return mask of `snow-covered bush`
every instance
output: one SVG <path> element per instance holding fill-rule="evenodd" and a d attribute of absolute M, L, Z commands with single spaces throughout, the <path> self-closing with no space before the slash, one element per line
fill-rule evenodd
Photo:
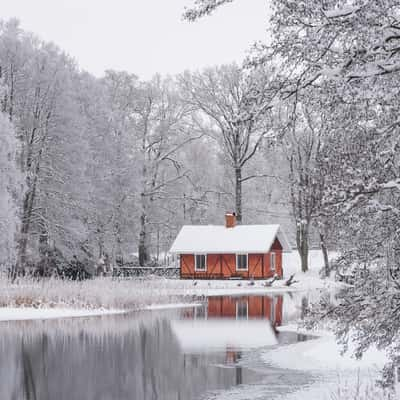
<path fill-rule="evenodd" d="M 8 306 L 25 307 L 63 307 L 96 309 L 100 308 L 111 309 L 124 309 L 135 310 L 142 306 L 152 304 L 173 303 L 193 300 L 193 281 L 170 280 L 162 278 L 150 277 L 143 279 L 97 278 L 83 281 L 49 278 L 38 279 L 26 277 L 17 279 L 14 283 L 10 283 L 6 276 L 0 276 L 0 307 Z"/>

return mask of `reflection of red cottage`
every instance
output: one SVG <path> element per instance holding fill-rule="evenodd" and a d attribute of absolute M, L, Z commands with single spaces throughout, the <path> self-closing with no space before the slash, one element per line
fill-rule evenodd
<path fill-rule="evenodd" d="M 242 319 L 265 319 L 270 321 L 272 326 L 279 326 L 282 324 L 283 302 L 283 296 L 277 296 L 271 297 L 267 296 L 245 296 L 214 296 L 208 298 L 207 311 L 207 318 L 219 318 Z"/>
<path fill-rule="evenodd" d="M 170 252 L 180 255 L 180 278 L 199 279 L 210 279 L 245 278 L 262 279 L 271 277 L 275 275 L 283 276 L 282 253 L 291 251 L 289 243 L 279 225 L 236 225 L 236 219 L 234 214 L 227 214 L 225 226 L 206 225 L 200 226 L 183 226 L 172 246 Z"/>

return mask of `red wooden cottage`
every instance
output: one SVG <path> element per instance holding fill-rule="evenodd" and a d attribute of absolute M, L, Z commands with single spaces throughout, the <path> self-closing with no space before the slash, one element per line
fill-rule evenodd
<path fill-rule="evenodd" d="M 270 278 L 275 275 L 283 276 L 282 253 L 291 251 L 289 243 L 279 225 L 236 225 L 236 218 L 234 214 L 226 214 L 226 221 L 225 226 L 204 225 L 198 226 L 191 225 L 183 226 L 169 251 L 180 256 L 180 276 L 184 279 L 227 279 L 231 278 L 260 279 Z"/>

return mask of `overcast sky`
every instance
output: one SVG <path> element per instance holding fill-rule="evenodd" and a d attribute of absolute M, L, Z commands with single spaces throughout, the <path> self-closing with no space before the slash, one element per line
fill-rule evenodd
<path fill-rule="evenodd" d="M 155 73 L 178 73 L 186 69 L 199 69 L 205 66 L 233 62 L 242 60 L 251 44 L 257 40 L 266 40 L 267 0 L 238 0 L 224 7 L 213 15 L 194 23 L 183 21 L 181 17 L 185 6 L 192 4 L 192 0 L 1 0 L 0 15 L 4 20 L 16 16 L 21 22 L 22 28 L 34 32 L 43 39 L 54 42 L 76 59 L 80 66 L 97 76 L 101 76 L 106 69 L 125 70 L 137 74 L 143 79 L 148 79 Z"/>

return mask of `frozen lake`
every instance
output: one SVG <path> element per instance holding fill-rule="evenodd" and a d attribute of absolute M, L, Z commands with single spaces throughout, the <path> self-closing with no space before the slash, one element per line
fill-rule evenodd
<path fill-rule="evenodd" d="M 32 399 L 45 400 L 109 400 L 206 399 L 225 398 L 279 398 L 313 384 L 320 377 L 313 371 L 274 365 L 266 360 L 266 355 L 286 348 L 290 355 L 296 357 L 290 349 L 295 344 L 315 341 L 314 337 L 283 330 L 278 328 L 299 319 L 305 301 L 301 294 L 268 296 L 248 295 L 210 297 L 200 306 L 170 310 L 146 311 L 122 315 L 39 321 L 0 322 L 0 398 L 14 400 Z"/>

